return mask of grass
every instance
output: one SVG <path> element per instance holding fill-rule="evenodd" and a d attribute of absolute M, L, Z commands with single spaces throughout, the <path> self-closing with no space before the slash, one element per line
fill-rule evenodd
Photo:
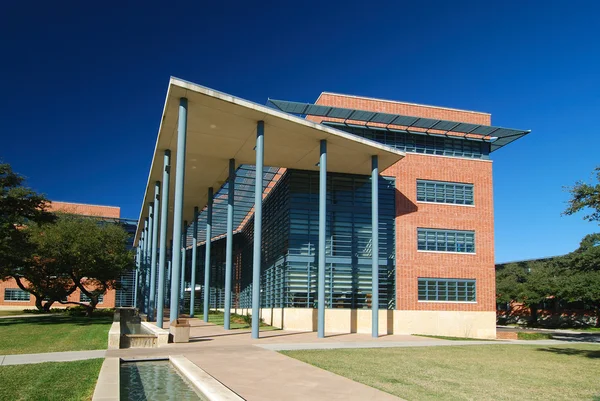
<path fill-rule="evenodd" d="M 484 339 L 471 338 L 459 337 L 441 336 L 429 335 L 415 334 L 415 336 L 431 338 L 444 340 L 457 341 L 494 341 L 496 340 Z"/>
<path fill-rule="evenodd" d="M 103 360 L 102 358 L 82 361 L 64 362 L 54 362 L 24 365 L 0 366 L 0 381 L 2 389 L 0 393 L 0 400 L 22 401 L 29 400 L 49 401 L 78 400 L 90 400 L 92 396 Z"/>
<path fill-rule="evenodd" d="M 247 320 L 244 316 L 232 313 L 230 316 L 230 329 L 246 329 L 251 328 L 251 324 L 250 320 Z M 208 321 L 213 324 L 223 326 L 224 324 L 224 313 L 220 311 L 210 311 Z M 278 328 L 271 326 L 261 322 L 259 327 L 263 330 L 278 330 Z M 203 321 L 203 313 L 199 313 L 194 316 Z"/>
<path fill-rule="evenodd" d="M 7 316 L 22 315 L 27 314 L 22 310 L 0 310 L 0 316 Z"/>
<path fill-rule="evenodd" d="M 551 339 L 554 337 L 549 333 L 545 333 L 525 332 L 518 332 L 516 337 L 520 340 L 544 340 Z"/>
<path fill-rule="evenodd" d="M 106 349 L 107 345 L 108 331 L 112 322 L 112 317 L 102 316 L 90 318 L 59 315 L 52 316 L 17 318 L 8 318 L 0 319 L 0 355 L 15 354 L 71 351 L 82 350 Z"/>
<path fill-rule="evenodd" d="M 600 345 L 579 344 L 566 346 L 504 345 L 486 345 L 401 348 L 286 351 L 281 353 L 408 400 L 558 400 L 593 399 L 600 396 L 600 383 L 597 378 L 597 373 L 600 369 Z"/>

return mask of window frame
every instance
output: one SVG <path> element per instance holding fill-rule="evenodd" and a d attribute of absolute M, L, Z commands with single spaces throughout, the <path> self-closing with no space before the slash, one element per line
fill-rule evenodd
<path fill-rule="evenodd" d="M 477 304 L 477 279 L 443 278 L 419 277 L 417 280 L 417 302 L 455 303 Z M 430 298 L 430 290 L 432 295 Z"/>
<path fill-rule="evenodd" d="M 417 227 L 417 252 L 438 252 L 445 253 L 468 254 L 476 254 L 476 239 L 474 230 L 454 230 Z M 468 240 L 472 237 L 472 241 Z"/>
<path fill-rule="evenodd" d="M 30 302 L 31 300 L 31 295 L 30 293 L 19 288 L 5 288 L 3 298 L 4 302 Z M 27 299 L 7 299 L 7 293 L 11 292 L 12 293 L 13 291 L 19 293 L 23 294 L 27 294 Z"/>
<path fill-rule="evenodd" d="M 423 179 L 416 179 L 416 201 L 420 203 L 425 203 L 474 207 L 475 203 L 474 184 L 470 183 L 431 180 Z M 458 202 L 461 197 L 462 203 Z M 419 188 L 422 183 L 422 189 Z M 422 199 L 418 198 L 422 195 Z"/>

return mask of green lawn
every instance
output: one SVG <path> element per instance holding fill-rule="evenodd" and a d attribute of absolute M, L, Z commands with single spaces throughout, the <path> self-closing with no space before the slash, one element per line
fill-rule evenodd
<path fill-rule="evenodd" d="M 26 313 L 22 310 L 0 310 L 0 316 L 10 316 L 19 315 L 23 315 Z"/>
<path fill-rule="evenodd" d="M 251 328 L 250 322 L 245 321 L 244 317 L 240 315 L 231 313 L 230 328 L 233 329 L 246 329 Z M 220 311 L 209 311 L 209 323 L 211 323 L 222 326 L 224 325 L 224 313 Z M 261 322 L 260 326 L 261 330 L 278 330 L 278 328 L 271 326 Z M 203 313 L 198 313 L 194 316 L 203 321 Z"/>
<path fill-rule="evenodd" d="M 518 332 L 516 337 L 520 340 L 544 340 L 551 339 L 553 338 L 551 334 L 550 333 L 538 332 Z"/>
<path fill-rule="evenodd" d="M 281 353 L 409 400 L 600 400 L 600 382 L 597 375 L 600 370 L 600 345 L 578 345 L 562 346 L 506 345 L 451 346 L 406 348 L 357 349 L 286 351 Z"/>
<path fill-rule="evenodd" d="M 113 318 L 100 316 L 91 318 L 81 317 L 74 317 L 66 315 L 51 316 L 19 318 L 8 318 L 0 319 L 0 355 L 13 354 L 71 351 L 81 350 L 106 349 L 109 329 Z"/>
<path fill-rule="evenodd" d="M 442 336 L 429 335 L 415 334 L 415 336 L 431 338 L 444 340 L 455 341 L 494 341 L 496 340 L 486 339 L 468 338 L 464 337 L 460 337 Z"/>
<path fill-rule="evenodd" d="M 22 401 L 27 400 L 43 401 L 90 400 L 92 396 L 103 360 L 102 358 L 82 361 L 64 362 L 56 362 L 22 365 L 0 366 L 0 400 Z"/>

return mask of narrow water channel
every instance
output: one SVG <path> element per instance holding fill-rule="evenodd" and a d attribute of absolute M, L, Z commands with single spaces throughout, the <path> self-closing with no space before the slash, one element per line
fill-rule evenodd
<path fill-rule="evenodd" d="M 198 400 L 202 401 L 206 398 L 201 397 L 193 388 L 190 383 L 173 368 L 169 361 L 144 361 L 140 362 L 125 362 L 121 364 L 120 373 L 120 400 L 145 401 L 152 401 L 183 400 L 187 401 Z"/>

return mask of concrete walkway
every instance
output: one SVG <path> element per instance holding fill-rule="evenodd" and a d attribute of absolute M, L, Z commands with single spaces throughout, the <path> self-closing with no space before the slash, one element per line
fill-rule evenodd
<path fill-rule="evenodd" d="M 48 353 L 26 354 L 4 355 L 0 356 L 0 366 L 14 365 L 31 364 L 46 362 L 61 362 L 82 360 L 100 358 L 104 358 L 107 350 L 91 350 L 89 351 L 78 351 L 60 352 Z"/>
<path fill-rule="evenodd" d="M 189 319 L 192 325 L 190 343 L 172 344 L 162 348 L 109 350 L 107 356 L 121 357 L 127 360 L 137 360 L 166 357 L 176 354 L 182 354 L 219 381 L 245 399 L 250 401 L 311 400 L 317 401 L 324 400 L 377 400 L 386 401 L 399 399 L 389 394 L 283 355 L 274 351 L 285 350 L 359 348 L 407 347 L 516 344 L 541 345 L 557 345 L 565 342 L 551 340 L 529 341 L 453 341 L 406 335 L 389 335 L 374 339 L 368 334 L 328 334 L 325 339 L 318 339 L 316 333 L 308 332 L 294 332 L 279 330 L 261 332 L 261 338 L 257 340 L 251 338 L 249 330 L 235 330 L 225 331 L 222 327 L 205 323 L 197 319 Z"/>
<path fill-rule="evenodd" d="M 62 313 L 56 313 L 46 314 L 38 313 L 40 314 L 34 313 L 29 313 L 29 314 L 9 315 L 4 316 L 0 316 L 0 319 L 21 318 L 46 317 L 50 317 L 58 315 L 59 316 L 64 316 L 64 314 Z"/>

